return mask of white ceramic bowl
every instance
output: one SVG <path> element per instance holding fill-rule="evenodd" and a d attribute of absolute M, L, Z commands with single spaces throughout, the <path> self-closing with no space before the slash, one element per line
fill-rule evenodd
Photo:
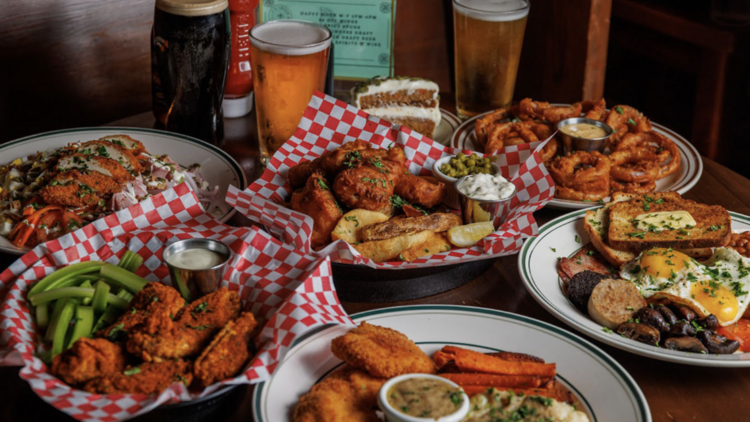
<path fill-rule="evenodd" d="M 435 379 L 446 383 L 455 388 L 460 388 L 459 385 L 445 378 L 436 375 L 416 373 L 406 374 L 392 378 L 385 383 L 380 389 L 378 395 L 378 405 L 383 412 L 387 422 L 460 422 L 468 413 L 470 409 L 469 397 L 462 390 L 463 401 L 459 409 L 455 412 L 437 419 L 416 417 L 405 414 L 393 408 L 390 404 L 387 399 L 388 392 L 393 385 L 407 379 L 414 378 L 420 378 Z"/>
<path fill-rule="evenodd" d="M 455 187 L 455 183 L 459 178 L 450 177 L 442 173 L 439 169 L 452 158 L 457 157 L 454 155 L 444 157 L 436 161 L 433 165 L 432 170 L 434 177 L 446 185 L 446 194 L 443 200 L 443 204 L 454 209 L 460 209 L 460 204 L 459 195 Z M 495 173 L 493 174 L 500 174 L 500 167 L 492 161 L 491 165 Z"/>

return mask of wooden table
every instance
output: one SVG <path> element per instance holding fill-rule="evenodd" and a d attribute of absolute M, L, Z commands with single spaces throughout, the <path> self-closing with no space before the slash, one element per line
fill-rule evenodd
<path fill-rule="evenodd" d="M 750 369 L 717 369 L 679 365 L 640 357 L 591 340 L 624 366 L 637 382 L 647 398 L 655 422 L 717 421 L 741 421 L 750 419 Z M 517 255 L 497 259 L 492 268 L 478 278 L 454 290 L 418 300 L 381 304 L 344 302 L 343 306 L 349 314 L 382 307 L 409 304 L 452 304 L 487 307 L 521 314 L 542 320 L 576 333 L 544 310 L 523 287 L 518 272 Z M 684 197 L 705 203 L 720 205 L 732 211 L 750 215 L 750 181 L 714 161 L 704 158 L 704 172 L 700 182 Z M 72 420 L 39 400 L 25 382 L 19 378 L 17 368 L 0 368 L 0 421 L 13 422 L 31 420 Z M 239 162 L 250 179 L 256 174 L 258 152 L 254 113 L 244 118 L 225 120 L 226 141 L 223 148 Z M 116 126 L 153 127 L 153 118 L 149 112 L 111 123 Z M 251 387 L 239 408 L 228 420 L 246 422 L 251 420 Z M 544 209 L 534 215 L 541 225 L 563 213 L 560 211 Z M 15 258 L 0 255 L 0 270 L 4 269 Z M 247 224 L 248 220 L 238 216 L 232 221 L 237 224 Z M 445 104 L 448 95 L 444 95 L 444 107 L 450 108 L 450 104 Z"/>

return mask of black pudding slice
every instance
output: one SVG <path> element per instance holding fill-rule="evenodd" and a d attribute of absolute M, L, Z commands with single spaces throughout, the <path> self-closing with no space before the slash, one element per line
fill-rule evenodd
<path fill-rule="evenodd" d="M 588 302 L 593 290 L 601 280 L 608 278 L 608 276 L 596 272 L 585 270 L 574 275 L 569 282 L 567 287 L 569 300 L 584 314 L 588 314 Z"/>

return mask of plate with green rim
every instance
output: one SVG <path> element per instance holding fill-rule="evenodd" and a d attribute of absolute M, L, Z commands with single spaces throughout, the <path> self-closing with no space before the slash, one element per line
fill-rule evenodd
<path fill-rule="evenodd" d="M 207 210 L 221 222 L 227 222 L 237 210 L 224 202 L 228 186 L 233 185 L 242 190 L 247 186 L 247 180 L 243 170 L 231 156 L 219 148 L 209 143 L 181 134 L 146 128 L 116 127 L 88 127 L 54 131 L 33 135 L 8 142 L 0 145 L 0 165 L 5 165 L 18 158 L 55 148 L 59 148 L 75 142 L 84 142 L 115 134 L 125 134 L 142 142 L 149 153 L 156 155 L 167 154 L 172 159 L 183 166 L 189 166 L 195 163 L 201 164 L 201 173 L 212 188 L 218 185 L 220 189 L 219 199 Z M 0 236 L 0 252 L 15 255 L 21 255 L 28 252 L 29 248 L 18 249 L 7 238 Z"/>
<path fill-rule="evenodd" d="M 593 422 L 651 422 L 652 418 L 645 397 L 631 376 L 612 358 L 596 346 L 576 335 L 547 323 L 513 313 L 483 308 L 449 305 L 419 305 L 385 308 L 352 315 L 352 320 L 392 328 L 405 334 L 427 353 L 431 354 L 446 345 L 455 345 L 483 352 L 510 351 L 536 355 L 551 363 L 556 363 L 558 373 L 557 381 L 573 393 Z M 331 340 L 347 332 L 350 327 L 339 325 L 328 325 L 309 332 L 294 342 L 284 359 L 278 366 L 270 380 L 257 385 L 252 397 L 253 417 L 256 422 L 278 422 L 290 420 L 298 399 L 342 362 L 330 352 Z"/>
<path fill-rule="evenodd" d="M 614 347 L 643 356 L 670 362 L 697 366 L 718 367 L 750 367 L 750 353 L 738 353 L 727 355 L 712 355 L 670 350 L 638 342 L 621 336 L 608 330 L 577 309 L 564 294 L 562 281 L 558 275 L 558 258 L 571 256 L 589 242 L 589 237 L 583 227 L 583 220 L 587 210 L 579 210 L 559 217 L 547 223 L 539 229 L 539 235 L 526 241 L 519 254 L 518 263 L 519 271 L 526 288 L 536 301 L 557 318 L 571 327 L 590 337 Z M 730 211 L 733 231 L 750 231 L 750 217 Z"/>

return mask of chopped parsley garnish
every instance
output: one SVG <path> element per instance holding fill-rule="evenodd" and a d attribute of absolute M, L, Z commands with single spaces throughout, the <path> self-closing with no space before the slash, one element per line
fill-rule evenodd
<path fill-rule="evenodd" d="M 124 329 L 123 331 L 124 324 L 120 323 L 111 329 L 107 337 L 110 341 L 115 342 L 117 341 L 123 336 L 127 333 Z"/>
<path fill-rule="evenodd" d="M 708 230 L 711 231 L 717 231 L 723 228 L 723 226 L 721 225 L 711 225 Z"/>
<path fill-rule="evenodd" d="M 628 233 L 627 235 L 631 237 L 639 238 L 640 239 L 644 239 L 645 236 L 645 232 L 634 232 L 632 233 Z"/>
<path fill-rule="evenodd" d="M 574 239 L 576 243 L 581 243 L 581 240 L 579 236 L 577 235 L 576 234 Z"/>
<path fill-rule="evenodd" d="M 326 190 L 330 190 L 326 183 L 320 178 L 316 179 L 319 186 L 324 189 Z"/>
<path fill-rule="evenodd" d="M 135 367 L 123 371 L 123 374 L 127 376 L 129 376 L 137 374 L 141 372 L 141 371 L 140 367 Z"/>
<path fill-rule="evenodd" d="M 458 407 L 459 406 L 463 403 L 463 397 L 460 391 L 455 391 L 450 394 L 450 399 L 453 404 Z"/>
<path fill-rule="evenodd" d="M 345 220 L 348 221 L 354 221 L 356 223 L 355 227 L 358 227 L 359 225 L 359 223 L 356 217 L 357 216 L 345 216 Z"/>
<path fill-rule="evenodd" d="M 615 111 L 619 114 L 623 114 L 623 112 L 622 107 L 618 106 L 616 108 L 615 106 Z"/>
<path fill-rule="evenodd" d="M 110 157 L 110 155 L 108 152 L 106 147 L 102 145 L 97 149 L 97 155 L 104 157 Z"/>

